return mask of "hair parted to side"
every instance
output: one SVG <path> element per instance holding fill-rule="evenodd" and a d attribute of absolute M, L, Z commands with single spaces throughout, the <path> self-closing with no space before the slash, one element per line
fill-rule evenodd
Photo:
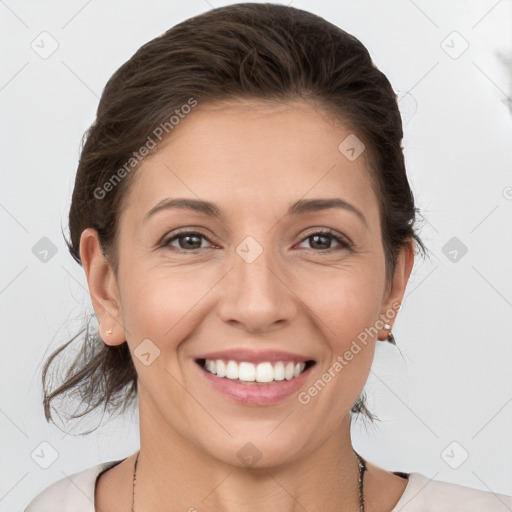
<path fill-rule="evenodd" d="M 214 9 L 179 23 L 160 36 L 145 44 L 112 75 L 103 91 L 95 120 L 84 136 L 69 215 L 70 238 L 66 243 L 73 258 L 81 265 L 79 247 L 81 233 L 89 227 L 97 230 L 105 256 L 117 274 L 118 257 L 116 246 L 119 216 L 137 166 L 106 193 L 97 194 L 119 169 L 125 168 L 133 153 L 146 144 L 149 135 L 192 99 L 200 104 L 233 99 L 255 99 L 277 101 L 305 100 L 329 112 L 346 126 L 350 126 L 364 143 L 370 156 L 372 184 L 379 200 L 383 247 L 385 255 L 387 283 L 391 281 L 400 249 L 412 240 L 423 253 L 427 251 L 415 229 L 417 209 L 407 178 L 401 143 L 403 132 L 396 96 L 386 76 L 375 67 L 367 50 L 358 39 L 320 17 L 303 10 L 276 4 L 242 3 Z M 43 368 L 43 401 L 46 420 L 52 419 L 51 401 L 71 394 L 88 407 L 70 418 L 79 418 L 100 406 L 124 410 L 137 396 L 137 375 L 127 344 L 108 347 L 87 321 L 84 328 L 72 339 L 49 356 Z M 79 353 L 58 387 L 50 390 L 49 370 L 55 358 L 75 339 L 81 342 Z M 373 420 L 379 419 L 368 410 L 364 391 L 351 410 Z"/>

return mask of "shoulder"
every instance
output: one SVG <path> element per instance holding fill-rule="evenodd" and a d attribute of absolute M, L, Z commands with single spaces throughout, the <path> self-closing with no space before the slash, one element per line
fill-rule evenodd
<path fill-rule="evenodd" d="M 55 482 L 46 488 L 34 497 L 23 511 L 25 512 L 95 512 L 94 502 L 95 486 L 97 477 L 104 471 L 122 462 L 123 459 L 114 461 L 105 462 L 88 468 L 65 477 Z"/>
<path fill-rule="evenodd" d="M 480 490 L 457 484 L 431 479 L 420 473 L 414 472 L 409 474 L 409 482 L 404 493 L 391 512 L 478 512 L 484 511 L 489 512 L 510 512 L 512 508 L 512 497 L 487 491 Z"/>

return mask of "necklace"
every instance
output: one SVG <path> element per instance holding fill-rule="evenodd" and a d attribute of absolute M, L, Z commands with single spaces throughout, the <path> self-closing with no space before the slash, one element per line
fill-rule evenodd
<path fill-rule="evenodd" d="M 365 504 L 363 488 L 364 486 L 364 473 L 367 469 L 366 463 L 365 459 L 360 456 L 357 452 L 355 452 L 358 458 L 359 464 L 359 478 L 358 482 L 359 498 L 359 512 L 365 512 Z M 134 465 L 133 482 L 132 512 L 135 512 L 135 492 L 136 474 L 140 451 L 139 449 Z"/>

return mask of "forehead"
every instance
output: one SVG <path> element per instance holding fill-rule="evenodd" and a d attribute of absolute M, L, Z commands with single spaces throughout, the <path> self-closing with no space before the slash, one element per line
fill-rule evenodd
<path fill-rule="evenodd" d="M 199 105 L 174 128 L 170 136 L 157 146 L 155 154 L 143 162 L 136 171 L 126 204 L 132 215 L 139 218 L 158 202 L 169 197 L 187 197 L 218 202 L 224 211 L 239 211 L 241 205 L 256 212 L 271 211 L 278 215 L 285 206 L 301 198 L 341 198 L 357 205 L 370 217 L 377 215 L 377 200 L 372 189 L 366 150 L 357 159 L 349 159 L 344 151 L 340 151 L 340 144 L 356 136 L 353 131 L 331 115 L 304 102 L 272 104 L 260 100 Z"/>

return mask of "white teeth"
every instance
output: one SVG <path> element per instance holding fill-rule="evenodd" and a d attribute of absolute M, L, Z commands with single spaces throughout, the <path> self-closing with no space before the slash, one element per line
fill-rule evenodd
<path fill-rule="evenodd" d="M 239 375 L 239 371 L 238 364 L 234 361 L 230 360 L 227 365 L 226 368 L 226 377 L 230 379 L 238 379 Z"/>
<path fill-rule="evenodd" d="M 225 363 L 221 360 L 217 360 L 216 363 L 216 373 L 218 377 L 225 377 L 226 375 L 226 367 Z"/>
<path fill-rule="evenodd" d="M 285 377 L 287 380 L 291 380 L 292 377 L 293 379 L 294 369 L 295 367 L 293 363 L 288 363 L 285 368 Z"/>
<path fill-rule="evenodd" d="M 265 362 L 263 363 L 259 363 L 256 368 L 256 373 L 255 380 L 258 382 L 271 382 L 274 378 L 274 371 L 271 362 Z"/>
<path fill-rule="evenodd" d="M 244 381 L 255 381 L 256 377 L 256 369 L 254 364 L 246 362 L 241 362 L 238 366 L 238 379 Z"/>
<path fill-rule="evenodd" d="M 285 379 L 285 367 L 283 362 L 277 362 L 274 366 L 274 380 L 280 381 Z"/>
<path fill-rule="evenodd" d="M 297 363 L 278 361 L 274 365 L 270 362 L 263 362 L 256 365 L 249 362 L 242 362 L 238 363 L 230 359 L 226 364 L 224 360 L 211 360 L 207 359 L 205 362 L 205 369 L 211 373 L 215 374 L 219 377 L 223 377 L 234 380 L 238 380 L 250 382 L 259 382 L 263 383 L 275 381 L 289 380 L 300 375 L 303 371 L 306 365 L 304 362 Z"/>

